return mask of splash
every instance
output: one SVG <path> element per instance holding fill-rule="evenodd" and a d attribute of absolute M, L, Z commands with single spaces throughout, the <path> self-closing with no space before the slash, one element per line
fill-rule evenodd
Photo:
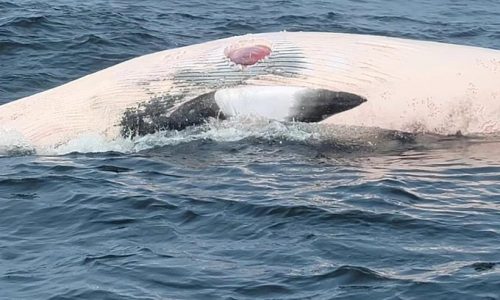
<path fill-rule="evenodd" d="M 297 142 L 309 144 L 319 143 L 331 140 L 356 143 L 365 142 L 359 128 L 353 128 L 293 122 L 289 123 L 280 122 L 267 119 L 241 116 L 230 119 L 222 122 L 214 119 L 200 126 L 191 127 L 181 131 L 163 131 L 131 139 L 119 139 L 110 141 L 97 134 L 90 134 L 78 137 L 64 144 L 36 150 L 36 155 L 63 155 L 75 152 L 82 153 L 116 152 L 127 153 L 133 153 L 159 147 L 172 146 L 202 140 L 207 140 L 217 142 L 236 142 L 251 139 L 255 140 L 268 141 L 275 143 L 292 142 Z M 34 148 L 19 135 L 14 132 L 3 132 L 0 136 L 0 155 L 30 155 L 35 153 Z"/>
<path fill-rule="evenodd" d="M 337 149 L 362 149 L 389 150 L 404 144 L 413 143 L 417 140 L 426 144 L 433 143 L 440 139 L 431 135 L 417 135 L 374 128 L 335 125 L 318 123 L 280 122 L 263 118 L 240 116 L 223 121 L 212 119 L 200 126 L 190 127 L 181 131 L 172 130 L 159 132 L 131 139 L 119 139 L 110 141 L 97 134 L 84 135 L 72 140 L 65 144 L 36 150 L 14 132 L 0 132 L 0 155 L 6 156 L 19 155 L 63 155 L 71 153 L 95 153 L 108 152 L 135 153 L 155 148 L 174 146 L 195 141 L 210 141 L 222 143 L 259 141 L 257 142 L 269 142 L 273 144 L 298 143 L 313 146 L 331 146 Z"/>
<path fill-rule="evenodd" d="M 21 134 L 15 131 L 11 130 L 0 129 L 0 156 L 6 156 L 29 155 L 35 153 L 35 149 L 25 140 Z"/>
<path fill-rule="evenodd" d="M 116 152 L 128 153 L 133 151 L 133 141 L 129 139 L 120 139 L 112 141 L 106 140 L 103 136 L 96 134 L 88 134 L 72 140 L 65 144 L 58 146 L 45 148 L 37 151 L 38 154 L 45 155 L 62 155 L 75 152 L 84 153 Z"/>

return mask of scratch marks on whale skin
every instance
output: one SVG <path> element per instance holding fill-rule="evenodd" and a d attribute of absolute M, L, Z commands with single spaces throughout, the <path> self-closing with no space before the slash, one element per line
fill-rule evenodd
<path fill-rule="evenodd" d="M 435 100 L 431 98 L 421 99 L 413 99 L 412 104 L 409 110 L 403 112 L 403 115 L 407 115 L 402 127 L 404 131 L 416 133 L 431 133 L 444 135 L 467 134 L 472 134 L 480 132 L 489 133 L 498 132 L 499 124 L 484 117 L 491 112 L 483 105 L 474 102 L 475 97 L 464 97 L 460 99 L 456 99 L 453 103 L 437 104 Z M 470 84 L 470 95 L 475 94 L 475 86 Z M 423 113 L 416 115 L 411 111 L 418 111 Z"/>
<path fill-rule="evenodd" d="M 494 75 L 498 75 L 500 72 L 500 59 L 476 59 L 476 64 L 479 65 L 493 73 Z"/>
<path fill-rule="evenodd" d="M 240 40 L 215 53 L 203 55 L 205 59 L 195 61 L 191 64 L 184 65 L 180 70 L 175 73 L 173 79 L 176 86 L 181 89 L 187 89 L 193 86 L 201 85 L 213 90 L 245 84 L 249 80 L 272 74 L 281 77 L 295 77 L 302 76 L 303 70 L 307 69 L 305 56 L 302 53 L 299 48 L 286 41 L 276 41 L 272 43 L 260 40 Z M 256 57 L 252 57 L 255 53 Z"/>

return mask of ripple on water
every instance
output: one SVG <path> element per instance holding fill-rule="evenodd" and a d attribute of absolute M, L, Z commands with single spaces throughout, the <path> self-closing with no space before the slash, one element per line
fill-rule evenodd
<path fill-rule="evenodd" d="M 214 122 L 191 130 L 153 135 L 130 141 L 107 142 L 99 137 L 83 137 L 64 146 L 35 154 L 28 144 L 13 133 L 0 132 L 0 298 L 11 299 L 354 299 L 452 299 L 496 299 L 500 293 L 498 265 L 500 170 L 499 137 L 450 137 L 411 135 L 385 131 L 249 120 Z M 499 1 L 476 1 L 337 1 L 333 4 L 322 1 L 256 1 L 249 3 L 210 1 L 168 1 L 146 0 L 140 3 L 117 1 L 0 1 L 0 104 L 51 88 L 135 56 L 248 32 L 304 30 L 377 34 L 500 48 L 498 25 Z"/>

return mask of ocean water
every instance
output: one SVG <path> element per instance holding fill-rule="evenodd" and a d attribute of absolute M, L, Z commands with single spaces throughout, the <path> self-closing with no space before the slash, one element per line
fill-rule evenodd
<path fill-rule="evenodd" d="M 208 124 L 181 132 L 165 132 L 130 141 L 108 143 L 91 136 L 74 141 L 70 145 L 35 155 L 10 141 L 14 138 L 0 134 L 0 299 L 479 299 L 500 299 L 500 136 L 456 136 L 412 135 L 388 131 L 242 119 Z M 389 1 L 375 0 L 297 1 L 136 1 L 98 0 L 80 1 L 0 0 L 0 103 L 5 103 L 61 84 L 139 55 L 234 35 L 254 32 L 307 30 L 374 34 L 500 48 L 500 2 L 495 0 Z"/>

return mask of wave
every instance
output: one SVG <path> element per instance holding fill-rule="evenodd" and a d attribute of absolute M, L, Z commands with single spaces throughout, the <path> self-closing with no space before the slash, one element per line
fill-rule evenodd
<path fill-rule="evenodd" d="M 457 144 L 474 144 L 499 140 L 494 136 L 472 136 L 468 137 L 458 136 L 443 136 L 428 134 L 416 134 L 373 128 L 292 122 L 288 123 L 253 117 L 239 117 L 224 121 L 212 120 L 201 126 L 191 127 L 181 131 L 163 131 L 131 139 L 122 138 L 111 141 L 97 134 L 85 134 L 62 145 L 52 146 L 36 150 L 37 155 L 63 155 L 75 152 L 82 153 L 97 153 L 108 152 L 135 153 L 163 147 L 168 147 L 191 143 L 202 142 L 228 143 L 243 142 L 250 144 L 269 144 L 277 146 L 285 146 L 295 144 L 299 144 L 329 151 L 348 153 L 385 153 L 397 150 L 403 150 L 423 148 L 434 148 L 435 146 L 452 147 Z M 17 133 L 0 129 L 0 155 L 6 156 L 19 155 L 31 155 L 35 153 L 35 149 Z"/>
<path fill-rule="evenodd" d="M 338 285 L 347 286 L 352 285 L 363 286 L 375 284 L 379 284 L 385 281 L 399 281 L 399 279 L 395 279 L 366 267 L 346 265 L 344 265 L 337 268 L 321 273 L 308 276 L 289 276 L 287 282 L 292 282 L 295 284 L 317 284 L 323 281 L 332 280 Z"/>
<path fill-rule="evenodd" d="M 27 17 L 16 17 L 1 24 L 0 23 L 0 27 L 9 26 L 11 26 L 19 28 L 31 28 L 37 26 L 42 26 L 48 24 L 52 22 L 48 17 L 44 16 L 29 16 Z"/>
<path fill-rule="evenodd" d="M 0 156 L 11 156 L 26 155 L 30 155 L 35 154 L 35 149 L 19 134 L 13 131 L 6 131 L 0 129 Z"/>
<path fill-rule="evenodd" d="M 211 120 L 203 126 L 194 127 L 181 131 L 163 131 L 132 139 L 121 139 L 110 141 L 97 134 L 87 134 L 74 139 L 63 145 L 49 147 L 39 150 L 36 154 L 47 155 L 62 155 L 74 152 L 86 153 L 115 151 L 125 153 L 138 152 L 154 148 L 177 145 L 197 141 L 232 142 L 245 141 L 253 143 L 270 143 L 279 145 L 286 143 L 299 143 L 321 147 L 325 146 L 345 151 L 366 150 L 381 144 L 388 146 L 393 143 L 398 144 L 412 141 L 412 135 L 381 130 L 365 128 L 334 126 L 319 124 L 293 123 L 285 123 L 263 119 L 243 117 L 224 121 Z M 2 132 L 0 136 L 0 154 L 7 155 L 33 154 L 34 150 L 20 135 L 13 132 Z"/>
<path fill-rule="evenodd" d="M 11 2 L 0 1 L 0 8 L 2 9 L 15 8 L 19 8 L 19 5 L 16 4 Z"/>

